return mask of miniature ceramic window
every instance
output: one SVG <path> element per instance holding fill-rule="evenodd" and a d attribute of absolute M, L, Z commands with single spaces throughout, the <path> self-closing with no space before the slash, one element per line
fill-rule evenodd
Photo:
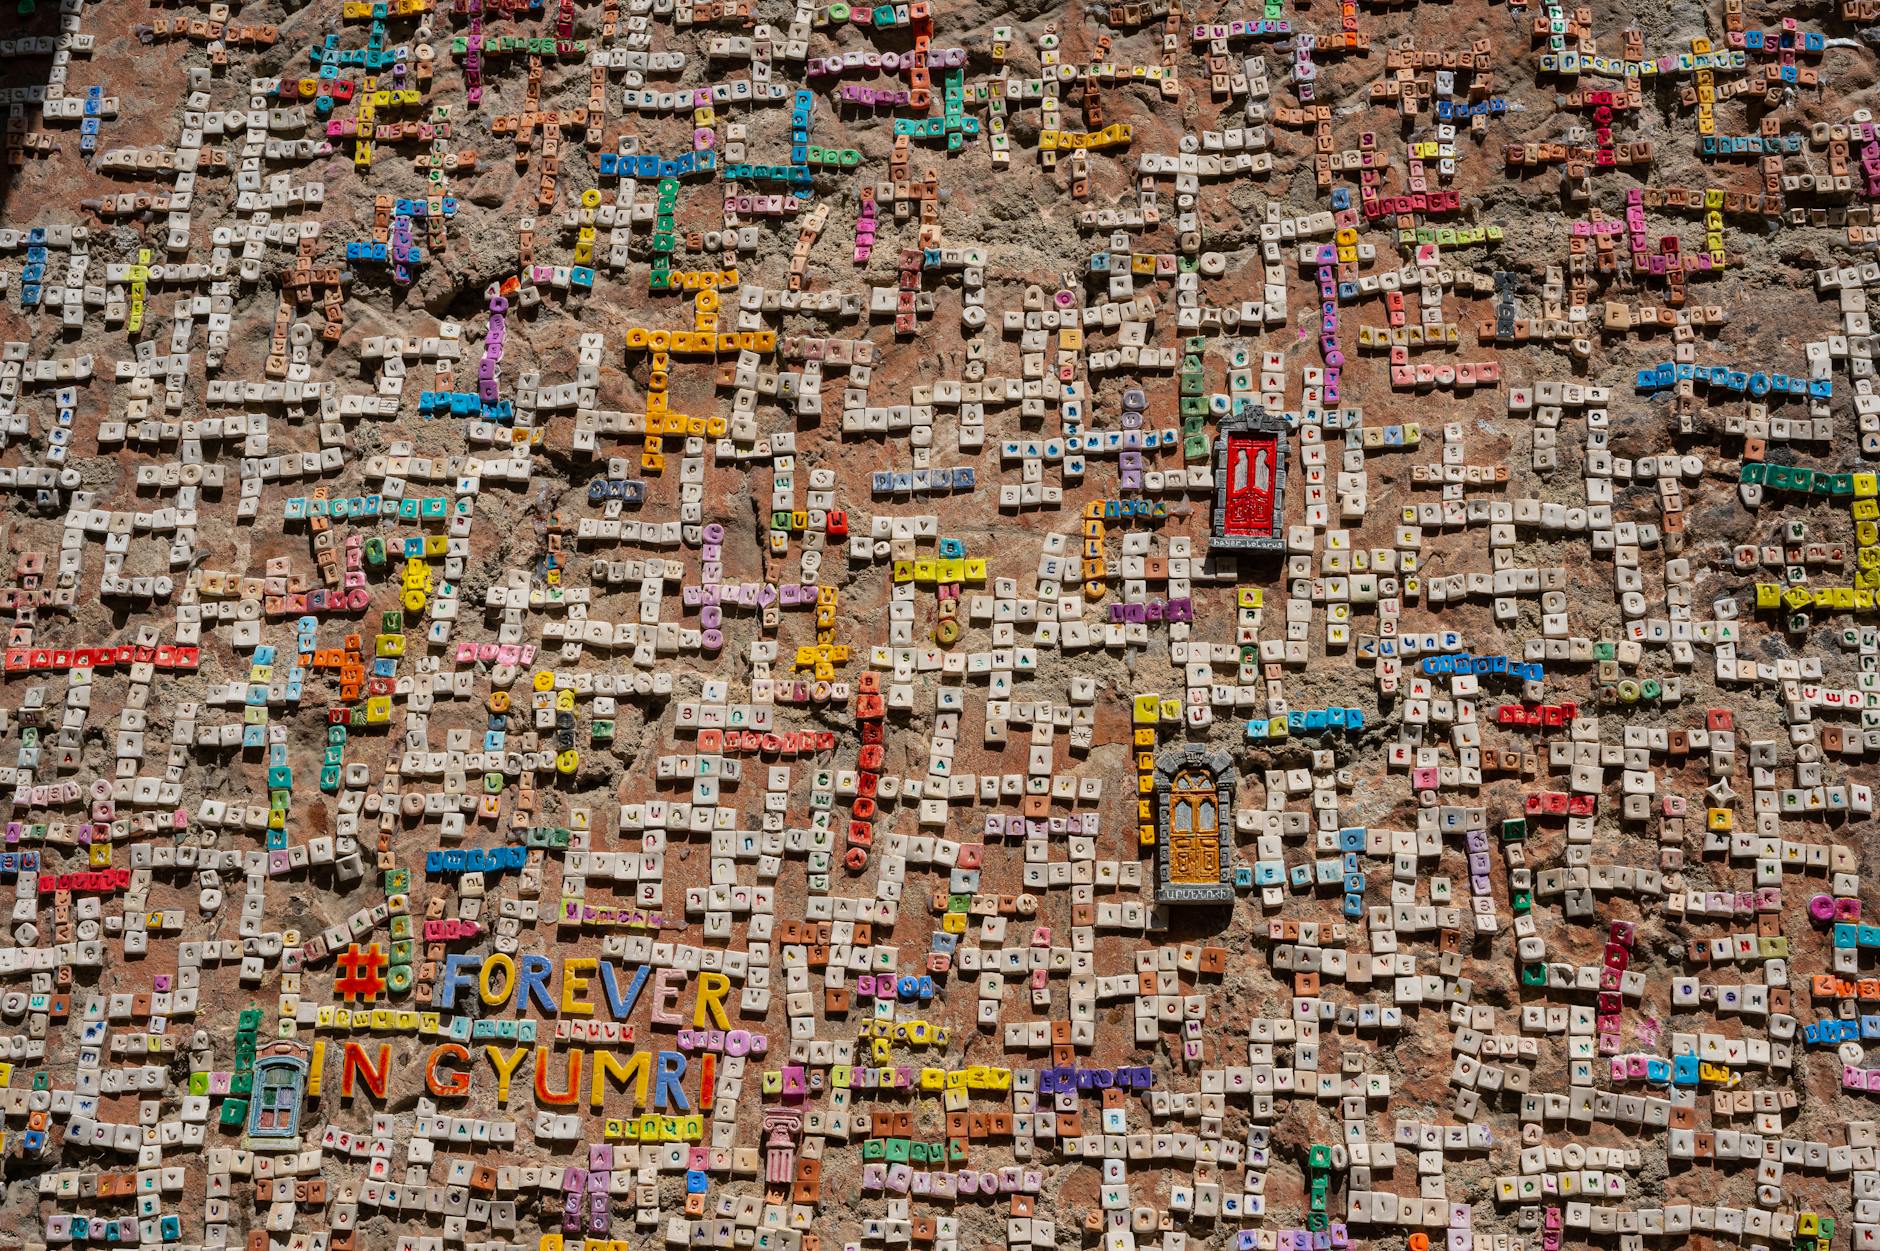
<path fill-rule="evenodd" d="M 260 1138 L 291 1138 L 297 1131 L 305 1079 L 306 1062 L 294 1057 L 281 1056 L 261 1059 L 255 1064 L 253 1098 L 249 1130 L 250 1136 Z"/>

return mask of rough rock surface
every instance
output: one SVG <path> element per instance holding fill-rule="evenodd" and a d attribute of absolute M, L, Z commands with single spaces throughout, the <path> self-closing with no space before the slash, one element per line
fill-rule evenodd
<path fill-rule="evenodd" d="M 862 10 L 767 0 L 140 5 L 26 0 L 0 48 L 9 111 L 0 215 L 0 610 L 13 612 L 0 695 L 12 924 L 0 946 L 0 1094 L 7 1245 L 120 1242 L 301 1251 L 575 1246 L 1260 1248 L 1867 1247 L 1880 1238 L 1869 902 L 1879 749 L 1880 428 L 1866 292 L 1879 284 L 1872 2 L 1558 5 L 939 2 Z"/>

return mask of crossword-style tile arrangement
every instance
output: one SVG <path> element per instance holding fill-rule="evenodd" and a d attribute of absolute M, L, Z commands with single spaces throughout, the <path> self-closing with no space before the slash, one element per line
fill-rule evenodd
<path fill-rule="evenodd" d="M 1866 912 L 1880 772 L 1880 405 L 1868 294 L 1880 287 L 1880 3 L 1619 3 L 1110 0 L 20 0 L 7 38 L 0 283 L 0 774 L 10 921 L 0 941 L 0 1241 L 27 1249 L 129 1245 L 252 1251 L 1202 1251 L 1880 1251 L 1880 925 Z"/>

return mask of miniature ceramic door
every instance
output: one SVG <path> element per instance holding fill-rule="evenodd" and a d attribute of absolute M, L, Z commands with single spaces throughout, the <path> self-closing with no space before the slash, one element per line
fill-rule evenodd
<path fill-rule="evenodd" d="M 1220 857 L 1218 795 L 1216 779 L 1208 770 L 1190 766 L 1179 771 L 1172 781 L 1168 796 L 1168 878 L 1171 885 L 1217 885 L 1220 879 Z"/>
<path fill-rule="evenodd" d="M 1221 524 L 1225 537 L 1268 538 L 1275 536 L 1274 505 L 1278 470 L 1278 448 L 1276 435 L 1262 432 L 1229 433 L 1227 441 L 1225 496 Z"/>

